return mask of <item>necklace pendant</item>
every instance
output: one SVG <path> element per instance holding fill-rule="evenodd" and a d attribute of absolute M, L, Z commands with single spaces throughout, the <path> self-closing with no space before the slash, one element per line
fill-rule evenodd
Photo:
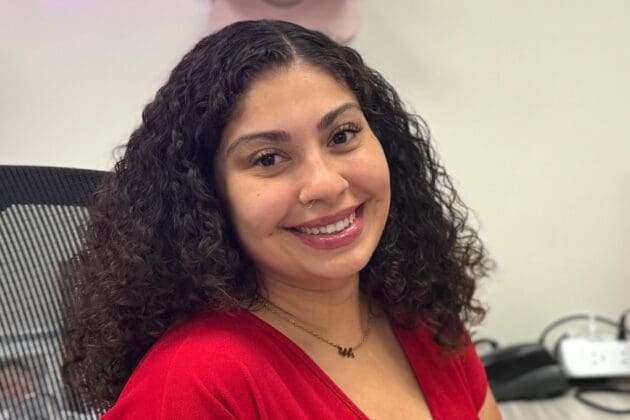
<path fill-rule="evenodd" d="M 339 355 L 346 358 L 355 358 L 354 352 L 352 347 L 345 347 L 337 346 Z"/>

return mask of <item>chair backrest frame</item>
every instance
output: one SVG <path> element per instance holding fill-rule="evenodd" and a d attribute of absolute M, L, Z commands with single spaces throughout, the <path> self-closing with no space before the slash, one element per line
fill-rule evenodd
<path fill-rule="evenodd" d="M 62 268 L 79 249 L 82 229 L 87 217 L 87 206 L 106 172 L 81 169 L 29 166 L 0 165 L 0 418 L 64 418 L 87 419 L 96 418 L 96 414 L 82 411 L 83 404 L 62 381 L 60 367 L 63 348 L 61 340 L 61 313 L 64 289 L 60 282 Z"/>

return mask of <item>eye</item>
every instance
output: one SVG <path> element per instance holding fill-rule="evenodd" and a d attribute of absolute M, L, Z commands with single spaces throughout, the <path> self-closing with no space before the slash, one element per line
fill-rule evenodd
<path fill-rule="evenodd" d="M 357 133 L 361 131 L 361 127 L 355 124 L 346 124 L 338 129 L 333 135 L 330 142 L 334 145 L 340 145 L 345 144 L 353 140 Z"/>
<path fill-rule="evenodd" d="M 263 151 L 255 156 L 253 162 L 254 165 L 265 167 L 270 167 L 276 165 L 282 161 L 282 157 L 278 153 L 266 151 Z"/>

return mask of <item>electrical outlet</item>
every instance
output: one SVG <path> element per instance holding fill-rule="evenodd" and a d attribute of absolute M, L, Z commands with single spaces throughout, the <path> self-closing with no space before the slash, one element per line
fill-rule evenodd
<path fill-rule="evenodd" d="M 565 371 L 566 375 L 570 378 L 599 378 L 622 377 L 630 377 L 630 340 L 596 339 L 580 337 L 565 338 L 560 343 L 558 351 L 558 358 Z"/>

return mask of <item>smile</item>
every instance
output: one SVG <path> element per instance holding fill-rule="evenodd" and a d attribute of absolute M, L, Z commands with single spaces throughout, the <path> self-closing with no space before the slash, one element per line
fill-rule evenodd
<path fill-rule="evenodd" d="M 348 246 L 355 242 L 362 234 L 364 223 L 363 204 L 347 208 L 333 214 L 311 220 L 298 226 L 293 226 L 289 231 L 295 235 L 302 243 L 312 248 L 320 250 L 331 250 Z"/>
<path fill-rule="evenodd" d="M 348 228 L 354 221 L 356 217 L 356 212 L 353 212 L 352 214 L 337 222 L 317 227 L 296 227 L 295 229 L 302 233 L 312 235 L 332 234 L 340 232 Z"/>

